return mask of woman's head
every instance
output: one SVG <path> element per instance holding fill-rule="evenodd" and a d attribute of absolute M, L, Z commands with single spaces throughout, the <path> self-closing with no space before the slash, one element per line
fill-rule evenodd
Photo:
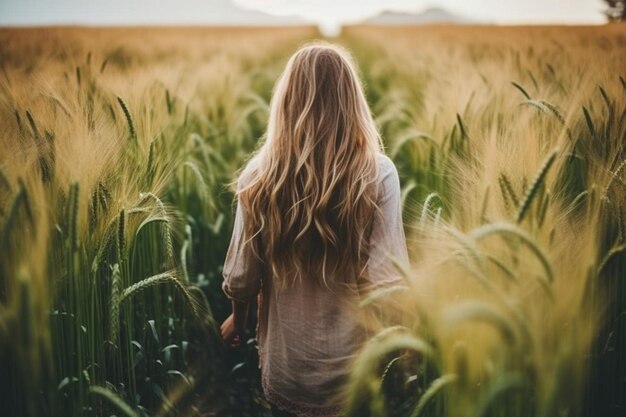
<path fill-rule="evenodd" d="M 337 46 L 324 43 L 313 43 L 300 48 L 290 59 L 276 85 L 272 101 L 267 140 L 269 146 L 280 146 L 292 144 L 297 147 L 311 146 L 323 138 L 332 141 L 336 147 L 355 145 L 378 148 L 379 138 L 366 101 L 353 60 L 347 51 Z M 352 137 L 346 137 L 346 133 L 357 134 Z"/>
<path fill-rule="evenodd" d="M 255 177 L 237 193 L 247 219 L 245 233 L 256 254 L 271 267 L 277 279 L 300 276 L 301 270 L 317 271 L 323 283 L 329 285 L 331 276 L 350 274 L 356 278 L 360 273 L 367 259 L 369 226 L 376 207 L 375 182 L 377 171 L 375 156 L 381 148 L 379 135 L 367 104 L 355 66 L 348 52 L 337 46 L 324 43 L 313 43 L 300 48 L 289 60 L 274 89 L 265 141 L 257 153 Z"/>

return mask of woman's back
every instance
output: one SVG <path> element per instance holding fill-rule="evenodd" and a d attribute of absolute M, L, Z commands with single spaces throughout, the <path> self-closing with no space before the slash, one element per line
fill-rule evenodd
<path fill-rule="evenodd" d="M 288 277 L 289 285 L 283 285 L 286 277 L 275 277 L 265 263 L 252 253 L 249 245 L 244 245 L 244 225 L 246 221 L 244 213 L 239 204 L 236 213 L 234 230 L 224 267 L 224 291 L 232 299 L 246 300 L 259 293 L 257 334 L 264 391 L 269 401 L 281 408 L 300 416 L 314 416 L 337 415 L 341 405 L 337 396 L 338 391 L 348 374 L 350 362 L 365 339 L 366 333 L 359 319 L 358 304 L 364 294 L 381 285 L 385 285 L 400 279 L 392 260 L 408 266 L 408 259 L 401 213 L 399 181 L 397 171 L 391 160 L 382 153 L 377 153 L 376 160 L 378 175 L 376 181 L 377 205 L 381 210 L 375 213 L 369 238 L 369 256 L 364 274 L 359 278 L 355 276 L 330 277 L 331 281 L 341 284 L 333 290 L 320 284 L 320 280 L 309 271 L 303 271 L 301 277 Z M 255 176 L 258 159 L 252 159 L 239 178 L 238 187 L 245 187 Z"/>
<path fill-rule="evenodd" d="M 382 153 L 382 142 L 360 83 L 355 63 L 347 51 L 335 45 L 315 43 L 301 48 L 290 58 L 273 91 L 267 129 L 262 145 L 237 179 L 237 207 L 233 235 L 224 266 L 224 291 L 232 299 L 233 313 L 222 325 L 222 333 L 226 342 L 238 344 L 251 298 L 259 296 L 257 333 L 264 391 L 269 401 L 275 406 L 300 416 L 336 415 L 341 405 L 337 393 L 349 372 L 349 364 L 366 337 L 366 332 L 359 320 L 358 306 L 363 294 L 379 286 L 399 279 L 393 261 L 408 264 L 401 213 L 399 178 L 393 162 Z"/>

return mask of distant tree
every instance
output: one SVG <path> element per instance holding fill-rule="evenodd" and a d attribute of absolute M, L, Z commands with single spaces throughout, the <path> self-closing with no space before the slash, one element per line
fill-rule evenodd
<path fill-rule="evenodd" d="M 605 12 L 610 21 L 626 21 L 626 0 L 604 0 L 609 5 Z"/>

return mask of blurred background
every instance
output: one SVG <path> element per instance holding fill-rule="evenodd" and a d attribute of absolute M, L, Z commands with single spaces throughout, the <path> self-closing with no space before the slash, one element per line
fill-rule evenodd
<path fill-rule="evenodd" d="M 624 2 L 617 0 L 531 0 L 523 2 L 512 0 L 469 0 L 465 1 L 445 0 L 346 0 L 342 1 L 322 0 L 181 0 L 174 3 L 162 0 L 112 0 L 107 2 L 72 0 L 3 0 L 0 6 L 0 24 L 5 25 L 163 25 L 317 25 L 325 35 L 337 35 L 343 26 L 356 23 L 379 24 L 471 23 L 490 24 L 601 24 L 610 19 L 624 19 Z"/>

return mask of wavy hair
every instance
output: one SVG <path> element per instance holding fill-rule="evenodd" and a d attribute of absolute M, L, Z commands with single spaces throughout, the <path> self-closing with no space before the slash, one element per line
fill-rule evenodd
<path fill-rule="evenodd" d="M 303 270 L 316 275 L 320 283 L 328 287 L 337 282 L 336 277 L 361 277 L 367 261 L 372 220 L 378 208 L 376 202 L 377 153 L 382 151 L 381 139 L 368 106 L 354 62 L 346 49 L 327 43 L 313 43 L 301 47 L 290 59 L 274 87 L 265 139 L 254 157 L 255 167 L 250 180 L 236 192 L 246 220 L 244 226 L 244 243 L 252 245 L 253 254 L 272 267 L 273 279 L 284 283 L 302 277 Z"/>

